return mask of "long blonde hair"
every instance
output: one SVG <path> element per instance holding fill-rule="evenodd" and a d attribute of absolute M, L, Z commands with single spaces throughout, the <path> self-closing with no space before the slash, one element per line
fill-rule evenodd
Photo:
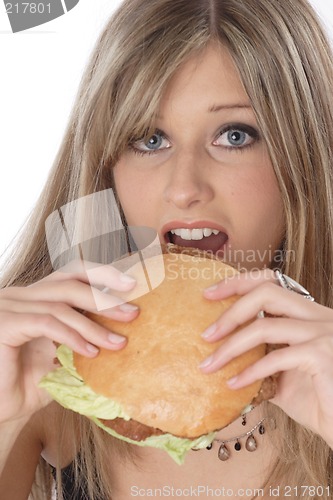
<path fill-rule="evenodd" d="M 28 284 L 52 272 L 45 237 L 44 223 L 48 215 L 57 208 L 80 196 L 114 186 L 112 167 L 131 140 L 142 136 L 154 128 L 154 120 L 163 91 L 176 70 L 191 56 L 205 49 L 210 42 L 220 43 L 229 50 L 251 101 L 277 177 L 284 206 L 286 226 L 283 248 L 285 258 L 281 265 L 284 271 L 299 281 L 323 304 L 333 307 L 332 285 L 333 281 L 332 259 L 333 251 L 333 99 L 333 63 L 330 45 L 314 11 L 305 0 L 125 0 L 105 27 L 85 71 L 65 136 L 46 187 L 4 274 L 3 285 Z M 270 412 L 274 413 L 281 437 L 280 456 L 269 477 L 269 484 L 333 486 L 331 455 L 329 449 L 320 438 L 292 421 L 278 409 L 270 405 Z M 82 419 L 81 461 L 88 472 L 96 462 L 100 488 L 107 498 L 112 496 L 108 468 L 102 463 L 109 446 L 118 446 L 113 440 L 100 436 L 101 432 Z M 97 498 L 94 476 L 88 474 L 89 498 Z M 325 489 L 321 498 L 330 498 Z"/>

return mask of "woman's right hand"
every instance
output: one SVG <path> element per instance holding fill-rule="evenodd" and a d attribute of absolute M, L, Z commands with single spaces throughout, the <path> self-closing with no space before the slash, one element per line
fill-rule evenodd
<path fill-rule="evenodd" d="M 0 424 L 17 419 L 27 419 L 34 413 L 52 400 L 45 390 L 39 388 L 38 384 L 43 375 L 55 368 L 55 343 L 65 344 L 75 351 L 87 357 L 96 357 L 99 347 L 117 351 L 126 345 L 126 339 L 97 324 L 75 309 L 98 313 L 120 321 L 132 321 L 140 311 L 131 304 L 124 303 L 118 298 L 102 292 L 95 287 L 105 287 L 117 292 L 128 292 L 135 287 L 135 280 L 111 266 L 98 266 L 88 263 L 77 262 L 71 264 L 71 268 L 57 271 L 30 286 L 24 287 L 10 287 L 0 290 Z M 96 302 L 107 304 L 108 309 L 97 311 Z M 87 274 L 87 265 L 89 269 L 89 281 Z"/>

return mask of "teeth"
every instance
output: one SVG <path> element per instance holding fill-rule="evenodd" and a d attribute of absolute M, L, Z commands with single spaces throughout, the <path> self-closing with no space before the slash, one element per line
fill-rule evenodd
<path fill-rule="evenodd" d="M 213 232 L 213 230 L 209 228 L 204 228 L 203 233 L 204 236 L 207 237 L 211 236 L 211 235 Z"/>
<path fill-rule="evenodd" d="M 203 239 L 204 235 L 204 231 L 201 229 L 194 229 L 192 230 L 191 239 L 194 240 L 199 240 Z"/>
<path fill-rule="evenodd" d="M 204 238 L 204 237 L 208 237 L 212 235 L 212 234 L 217 235 L 220 231 L 215 229 L 205 228 L 190 229 L 180 228 L 176 228 L 178 229 L 170 230 L 171 234 L 174 234 L 181 237 L 182 239 L 187 240 L 200 240 Z"/>

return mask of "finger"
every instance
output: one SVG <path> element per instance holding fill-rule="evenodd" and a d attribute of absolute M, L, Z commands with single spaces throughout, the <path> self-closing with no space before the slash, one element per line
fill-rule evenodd
<path fill-rule="evenodd" d="M 3 299 L 0 305 L 0 309 L 4 309 L 5 305 L 4 300 L 7 299 L 23 302 L 39 302 L 57 302 L 66 303 L 69 305 L 86 311 L 93 312 L 113 317 L 114 319 L 125 320 L 128 315 L 128 320 L 132 320 L 137 313 L 138 308 L 133 305 L 126 305 L 125 300 L 108 293 L 103 292 L 80 281 L 74 279 L 66 281 L 41 281 L 33 287 L 12 287 L 2 291 L 2 295 Z"/>
<path fill-rule="evenodd" d="M 54 303 L 45 301 L 43 302 L 36 302 L 5 300 L 7 301 L 1 301 L 2 312 L 42 314 L 46 315 L 50 314 L 59 320 L 84 333 L 84 328 L 87 317 L 82 313 L 77 311 L 67 304 L 58 302 Z M 135 317 L 138 312 L 138 308 L 129 304 L 122 304 L 120 307 L 113 310 L 113 319 L 117 320 L 130 321 Z"/>
<path fill-rule="evenodd" d="M 34 339 L 41 337 L 46 337 L 60 344 L 64 343 L 75 351 L 87 356 L 95 356 L 99 351 L 100 347 L 113 350 L 117 350 L 123 348 L 126 344 L 126 339 L 122 336 L 116 334 L 99 325 L 83 315 L 68 308 L 68 310 L 62 309 L 61 314 L 62 320 L 58 319 L 54 314 L 46 313 L 36 313 L 32 312 L 26 313 L 0 312 L 1 336 L 0 343 L 12 347 L 18 347 Z M 57 311 L 60 315 L 59 305 Z"/>
<path fill-rule="evenodd" d="M 42 280 L 52 281 L 77 280 L 96 286 L 100 286 L 121 291 L 128 291 L 135 287 L 136 281 L 133 277 L 120 271 L 111 265 L 104 265 L 87 261 L 75 260 L 50 275 Z"/>
<path fill-rule="evenodd" d="M 95 357 L 99 350 L 93 345 L 88 343 L 74 330 L 50 315 L 30 314 L 1 313 L 0 318 L 2 322 L 2 326 L 0 346 L 13 347 L 20 347 L 34 339 L 41 337 L 46 337 L 60 344 L 66 344 L 75 351 L 83 355 L 90 357 Z"/>
<path fill-rule="evenodd" d="M 284 289 L 270 282 L 266 282 L 260 286 L 253 289 L 229 307 L 221 316 L 214 325 L 211 325 L 203 334 L 203 338 L 210 341 L 216 341 L 227 335 L 237 328 L 252 320 L 262 311 L 274 316 L 283 316 L 295 319 L 301 319 L 311 321 L 326 321 L 333 320 L 333 312 L 329 309 L 313 302 L 308 301 L 296 293 Z"/>
<path fill-rule="evenodd" d="M 249 385 L 255 381 L 262 379 L 280 372 L 287 372 L 293 370 L 297 370 L 309 374 L 313 379 L 320 375 L 321 372 L 332 373 L 332 368 L 331 357 L 322 352 L 322 356 L 317 355 L 312 341 L 273 351 L 247 368 L 239 374 L 231 379 L 227 383 L 230 388 L 237 389 Z"/>
<path fill-rule="evenodd" d="M 209 299 L 214 300 L 219 300 L 234 295 L 243 295 L 248 293 L 248 292 L 261 285 L 268 282 L 277 283 L 273 270 L 267 268 L 261 271 L 243 272 L 233 276 L 228 277 L 216 284 L 204 290 L 204 296 Z"/>
<path fill-rule="evenodd" d="M 293 320 L 282 318 L 266 318 L 259 319 L 238 331 L 225 340 L 221 346 L 210 356 L 200 364 L 200 368 L 206 373 L 214 372 L 238 356 L 261 344 L 286 344 L 295 345 L 309 341 L 318 337 L 318 325 L 320 330 L 321 335 L 331 334 L 332 327 L 330 323 L 320 323 L 306 322 L 299 320 Z"/>

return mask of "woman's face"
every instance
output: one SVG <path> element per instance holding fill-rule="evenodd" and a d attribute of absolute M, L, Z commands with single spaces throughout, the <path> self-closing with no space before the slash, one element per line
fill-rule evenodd
<path fill-rule="evenodd" d="M 114 174 L 117 192 L 129 225 L 153 227 L 158 233 L 161 241 L 199 248 L 213 252 L 228 262 L 248 270 L 269 265 L 282 240 L 284 229 L 283 209 L 277 183 L 266 147 L 258 128 L 254 113 L 231 58 L 226 49 L 210 46 L 201 56 L 192 58 L 180 68 L 169 84 L 163 97 L 156 122 L 156 131 L 148 140 L 140 138 L 131 143 L 115 167 Z"/>

